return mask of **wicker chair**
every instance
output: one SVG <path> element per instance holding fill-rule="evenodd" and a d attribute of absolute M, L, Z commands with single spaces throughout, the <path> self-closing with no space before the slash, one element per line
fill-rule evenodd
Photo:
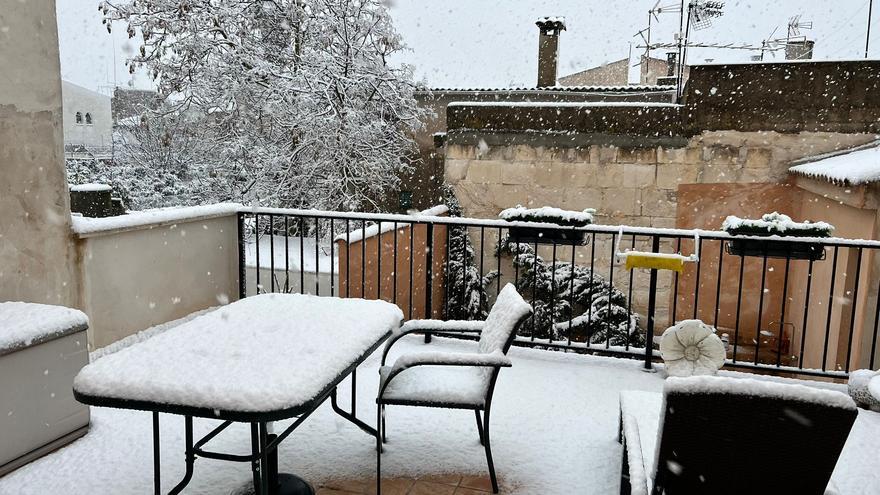
<path fill-rule="evenodd" d="M 386 405 L 401 405 L 474 410 L 480 441 L 484 447 L 493 490 L 497 494 L 498 488 L 491 451 L 489 427 L 491 404 L 499 369 L 513 365 L 506 355 L 519 328 L 532 312 L 530 305 L 520 296 L 511 284 L 502 289 L 485 321 L 455 321 L 419 320 L 407 322 L 387 343 L 382 356 L 379 392 L 377 398 L 378 409 L 377 426 L 377 485 L 381 479 L 381 463 L 382 443 L 386 443 L 385 410 Z M 419 352 L 400 356 L 391 367 L 385 365 L 390 348 L 403 337 L 412 334 L 472 334 L 480 336 L 477 353 Z"/>
<path fill-rule="evenodd" d="M 703 494 L 724 495 L 730 494 L 819 495 L 826 493 L 832 472 L 857 414 L 856 406 L 846 394 L 811 387 L 750 379 L 703 376 L 667 379 L 663 394 L 639 392 L 621 393 L 620 440 L 624 444 L 622 468 L 621 494 L 656 495 Z"/>

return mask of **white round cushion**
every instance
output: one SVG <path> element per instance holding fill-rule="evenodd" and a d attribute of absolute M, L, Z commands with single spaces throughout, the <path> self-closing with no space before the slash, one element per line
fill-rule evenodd
<path fill-rule="evenodd" d="M 880 411 L 880 378 L 880 372 L 867 369 L 859 369 L 851 372 L 848 380 L 848 391 L 853 400 L 861 407 L 877 411 Z M 872 382 L 876 390 L 871 390 Z"/>
<path fill-rule="evenodd" d="M 874 402 L 871 405 L 871 409 L 880 411 L 880 372 L 878 372 L 870 381 L 868 385 L 868 390 L 872 397 Z"/>
<path fill-rule="evenodd" d="M 723 343 L 715 333 L 715 329 L 698 320 L 685 320 L 666 330 L 661 337 L 660 350 L 669 376 L 685 377 L 695 375 L 713 375 L 724 365 L 726 354 Z"/>

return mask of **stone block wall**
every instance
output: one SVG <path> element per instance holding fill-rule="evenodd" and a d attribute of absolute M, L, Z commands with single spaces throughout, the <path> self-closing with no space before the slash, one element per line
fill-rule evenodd
<path fill-rule="evenodd" d="M 595 208 L 597 224 L 664 228 L 720 228 L 723 217 L 703 218 L 701 212 L 691 212 L 686 216 L 695 220 L 693 226 L 679 223 L 678 198 L 679 186 L 686 184 L 706 184 L 706 195 L 712 195 L 710 184 L 786 183 L 788 163 L 794 159 L 858 145 L 875 139 L 873 135 L 816 132 L 793 134 L 764 132 L 712 131 L 686 139 L 659 141 L 650 139 L 615 145 L 603 136 L 544 136 L 525 139 L 520 135 L 450 133 L 446 151 L 445 181 L 454 187 L 466 217 L 494 218 L 501 210 L 518 204 L 529 207 L 549 205 L 572 210 Z M 612 272 L 613 235 L 597 235 L 595 245 L 576 248 L 577 263 L 589 263 L 594 256 L 595 272 L 606 277 Z M 636 272 L 633 276 L 632 309 L 643 314 L 647 306 L 648 273 Z M 671 304 L 672 275 L 666 274 L 660 276 L 658 298 L 658 326 L 662 326 Z M 628 292 L 631 274 L 616 266 L 613 276 L 616 287 Z M 626 238 L 623 247 L 650 251 L 650 238 Z M 661 243 L 661 252 L 674 252 L 679 248 L 671 239 Z M 557 260 L 570 260 L 570 249 L 558 248 Z M 681 248 L 683 254 L 690 254 L 693 241 L 683 241 Z M 494 244 L 482 247 L 487 259 L 491 259 Z M 549 259 L 551 249 L 542 247 L 538 252 Z M 726 214 L 738 214 L 735 207 Z"/>

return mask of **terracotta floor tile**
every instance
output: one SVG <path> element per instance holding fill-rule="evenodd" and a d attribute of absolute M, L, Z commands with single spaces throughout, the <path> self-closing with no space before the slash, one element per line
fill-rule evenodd
<path fill-rule="evenodd" d="M 408 495 L 453 495 L 456 489 L 455 486 L 426 481 L 417 481 L 410 490 Z"/>
<path fill-rule="evenodd" d="M 330 488 L 318 488 L 315 495 L 359 495 L 364 492 L 355 492 L 338 490 Z"/>
<path fill-rule="evenodd" d="M 454 493 L 454 495 L 484 495 L 492 493 L 488 492 L 481 491 L 460 487 L 458 487 Z"/>
<path fill-rule="evenodd" d="M 334 490 L 341 492 L 354 493 L 360 494 L 364 493 L 367 488 L 367 482 L 363 480 L 334 480 L 319 484 L 319 487 L 327 489 Z"/>
<path fill-rule="evenodd" d="M 416 480 L 405 478 L 394 478 L 390 479 L 382 479 L 382 495 L 407 495 L 408 491 L 414 484 Z M 367 488 L 364 494 L 371 495 L 376 495 L 376 490 L 375 479 L 371 482 L 368 482 Z"/>
<path fill-rule="evenodd" d="M 492 488 L 491 481 L 488 475 L 482 476 L 466 476 L 461 477 L 460 487 L 467 488 L 480 491 L 491 492 Z"/>
<path fill-rule="evenodd" d="M 461 480 L 461 475 L 448 474 L 450 475 L 433 475 L 423 476 L 418 479 L 421 481 L 427 481 L 447 485 L 458 486 Z"/>

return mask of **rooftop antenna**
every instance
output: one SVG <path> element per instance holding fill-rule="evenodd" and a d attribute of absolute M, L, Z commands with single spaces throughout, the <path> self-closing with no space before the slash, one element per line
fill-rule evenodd
<path fill-rule="evenodd" d="M 675 2 L 669 2 L 663 5 L 661 5 L 662 0 L 657 0 L 653 7 L 648 10 L 648 24 L 646 29 L 641 30 L 633 36 L 640 36 L 646 45 L 645 58 L 650 59 L 652 47 L 651 40 L 651 33 L 653 20 L 659 22 L 659 15 L 664 14 L 681 13 L 681 5 Z M 640 65 L 641 61 L 633 65 L 635 66 Z"/>
<path fill-rule="evenodd" d="M 812 29 L 813 25 L 812 21 L 801 21 L 802 14 L 798 14 L 791 17 L 788 22 L 788 27 L 787 38 L 792 39 L 790 38 L 796 37 L 801 35 L 800 30 L 803 29 L 809 30 Z"/>
<path fill-rule="evenodd" d="M 712 26 L 712 19 L 723 15 L 724 2 L 715 0 L 690 0 L 686 9 L 688 19 L 684 22 L 684 0 L 683 0 L 681 13 L 683 24 L 684 36 L 679 38 L 679 49 L 677 81 L 677 99 L 680 101 L 682 94 L 683 86 L 684 68 L 686 65 L 687 49 L 689 42 L 690 30 L 692 26 L 696 30 L 701 30 L 706 29 Z"/>

